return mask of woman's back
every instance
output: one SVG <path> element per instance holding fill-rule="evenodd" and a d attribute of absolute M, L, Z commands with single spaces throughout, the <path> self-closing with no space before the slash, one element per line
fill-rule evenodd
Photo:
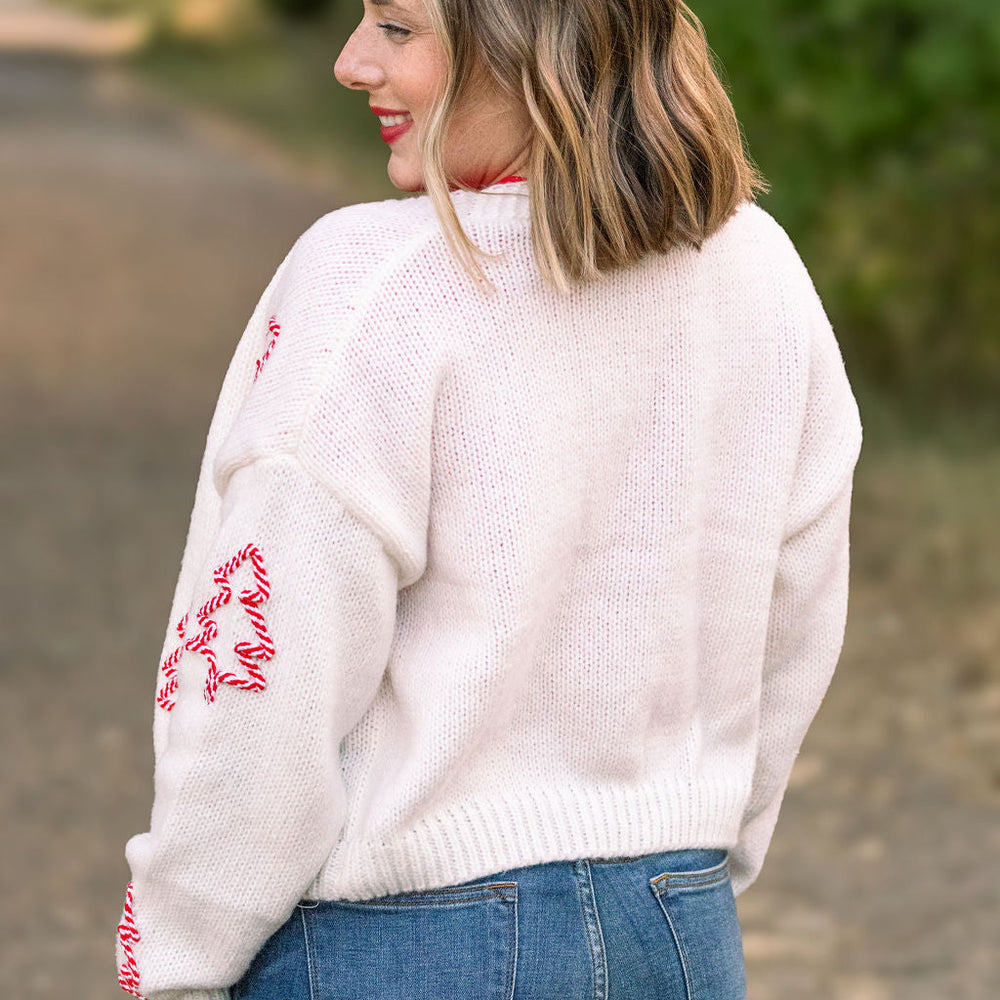
<path fill-rule="evenodd" d="M 479 292 L 448 255 L 427 199 L 359 206 L 321 218 L 298 242 L 251 320 L 223 391 L 205 459 L 215 489 L 199 491 L 188 548 L 217 536 L 222 494 L 239 469 L 288 459 L 372 535 L 391 557 L 400 584 L 386 669 L 358 684 L 346 645 L 324 645 L 322 668 L 337 691 L 346 813 L 341 837 L 312 888 L 320 898 L 360 898 L 433 886 L 537 860 L 649 852 L 697 845 L 735 847 L 752 793 L 768 813 L 837 658 L 843 628 L 846 545 L 810 562 L 809 533 L 843 533 L 861 427 L 834 338 L 805 269 L 783 231 L 762 209 L 747 203 L 699 250 L 681 248 L 563 295 L 537 281 L 521 184 L 454 195 L 464 226 L 490 250 L 508 253 L 488 266 L 497 294 Z M 282 659 L 302 659 L 321 605 L 300 592 L 293 567 L 260 608 L 286 632 L 266 672 L 279 674 Z M 295 491 L 283 498 L 308 557 L 334 564 L 332 520 L 295 514 Z M 754 877 L 770 835 L 772 816 L 734 852 L 736 890 Z M 271 686 L 263 698 L 292 727 L 302 691 Z M 174 614 L 209 594 L 204 572 L 179 584 Z M 255 534 L 274 579 L 286 554 Z M 303 768 L 289 776 L 288 786 L 331 780 L 319 769 Z M 753 775 L 760 738 L 769 742 L 768 773 Z M 350 622 L 361 631 L 384 628 L 370 609 Z M 202 566 L 225 553 L 188 552 L 184 565 Z"/>
<path fill-rule="evenodd" d="M 340 82 L 368 93 L 388 144 L 393 182 L 424 197 L 348 207 L 322 217 L 298 240 L 261 297 L 232 360 L 211 426 L 156 686 L 156 793 L 149 831 L 129 840 L 130 886 L 117 949 L 121 985 L 152 1000 L 286 996 L 438 996 L 453 954 L 483 955 L 491 996 L 541 996 L 742 996 L 742 959 L 733 896 L 754 881 L 767 848 L 792 762 L 838 659 L 846 614 L 849 503 L 862 430 L 836 341 L 806 269 L 781 227 L 747 199 L 760 185 L 696 21 L 682 3 L 638 0 L 539 5 L 523 0 L 371 3 L 336 65 Z M 572 990 L 547 975 L 574 969 Z M 664 953 L 663 915 L 677 947 Z"/>

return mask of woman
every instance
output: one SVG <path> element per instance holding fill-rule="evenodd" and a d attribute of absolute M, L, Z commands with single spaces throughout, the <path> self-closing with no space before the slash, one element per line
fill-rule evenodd
<path fill-rule="evenodd" d="M 347 998 L 737 998 L 746 992 L 735 900 L 761 868 L 793 760 L 838 659 L 846 614 L 849 503 L 862 430 L 836 341 L 808 274 L 784 231 L 750 199 L 763 183 L 744 156 L 737 124 L 693 13 L 675 0 L 398 0 L 368 4 L 335 69 L 340 83 L 365 92 L 390 146 L 389 175 L 399 189 L 426 195 L 335 210 L 303 233 L 268 285 L 236 351 L 212 422 L 157 684 L 155 800 L 149 830 L 126 845 L 133 876 L 118 937 L 119 978 L 126 991 L 155 1000 Z"/>

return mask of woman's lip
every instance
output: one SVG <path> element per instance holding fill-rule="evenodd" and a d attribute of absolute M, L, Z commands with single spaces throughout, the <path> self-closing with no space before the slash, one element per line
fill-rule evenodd
<path fill-rule="evenodd" d="M 410 113 L 405 110 L 396 110 L 373 106 L 369 106 L 373 113 L 379 116 L 390 116 L 408 114 Z"/>
<path fill-rule="evenodd" d="M 414 123 L 412 119 L 397 125 L 387 126 L 383 125 L 380 130 L 382 139 L 386 142 L 391 144 L 407 132 Z"/>

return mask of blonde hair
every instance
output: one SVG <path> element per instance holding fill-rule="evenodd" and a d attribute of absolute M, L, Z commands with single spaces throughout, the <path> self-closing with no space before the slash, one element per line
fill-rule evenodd
<path fill-rule="evenodd" d="M 447 78 L 430 117 L 422 144 L 424 185 L 440 217 L 450 246 L 477 283 L 490 285 L 476 257 L 485 254 L 463 231 L 449 192 L 470 187 L 446 173 L 443 156 L 445 135 L 455 109 L 479 71 L 485 68 L 505 91 L 524 103 L 533 125 L 528 165 L 532 236 L 540 269 L 547 282 L 562 290 L 681 243 L 699 247 L 738 207 L 769 187 L 744 150 L 742 134 L 730 99 L 716 72 L 701 22 L 681 0 L 427 0 L 427 8 L 447 59 Z"/>

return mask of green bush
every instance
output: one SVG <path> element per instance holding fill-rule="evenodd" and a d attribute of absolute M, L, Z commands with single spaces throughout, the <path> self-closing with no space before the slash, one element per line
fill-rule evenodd
<path fill-rule="evenodd" d="M 706 0 L 695 8 L 722 63 L 752 154 L 774 187 L 760 202 L 785 225 L 803 252 L 838 331 L 852 374 L 921 404 L 1000 400 L 1000 284 L 994 276 L 1000 253 L 1000 175 L 995 166 L 1000 137 L 1000 5 L 992 0 L 758 0 L 751 7 L 737 0 Z"/>
<path fill-rule="evenodd" d="M 773 187 L 760 202 L 786 227 L 807 262 L 841 341 L 852 379 L 924 415 L 936 404 L 979 407 L 1000 417 L 1000 284 L 995 273 L 1000 254 L 1000 96 L 1000 2 L 990 0 L 690 0 L 719 59 L 752 154 Z M 286 11 L 254 46 L 246 40 L 204 54 L 171 45 L 146 54 L 146 62 L 194 94 L 261 123 L 290 141 L 333 149 L 361 190 L 388 197 L 388 184 L 376 190 L 375 175 L 383 176 L 384 153 L 363 95 L 346 93 L 332 77 L 334 58 L 363 13 L 358 0 L 260 0 Z M 169 5 L 173 0 L 71 0 L 83 4 Z M 290 13 L 296 4 L 302 12 L 315 3 L 316 18 L 305 23 Z"/>
<path fill-rule="evenodd" d="M 326 14 L 335 0 L 264 0 L 263 6 L 277 15 L 292 20 L 309 20 L 316 19 Z M 340 6 L 347 6 L 342 1 Z"/>

